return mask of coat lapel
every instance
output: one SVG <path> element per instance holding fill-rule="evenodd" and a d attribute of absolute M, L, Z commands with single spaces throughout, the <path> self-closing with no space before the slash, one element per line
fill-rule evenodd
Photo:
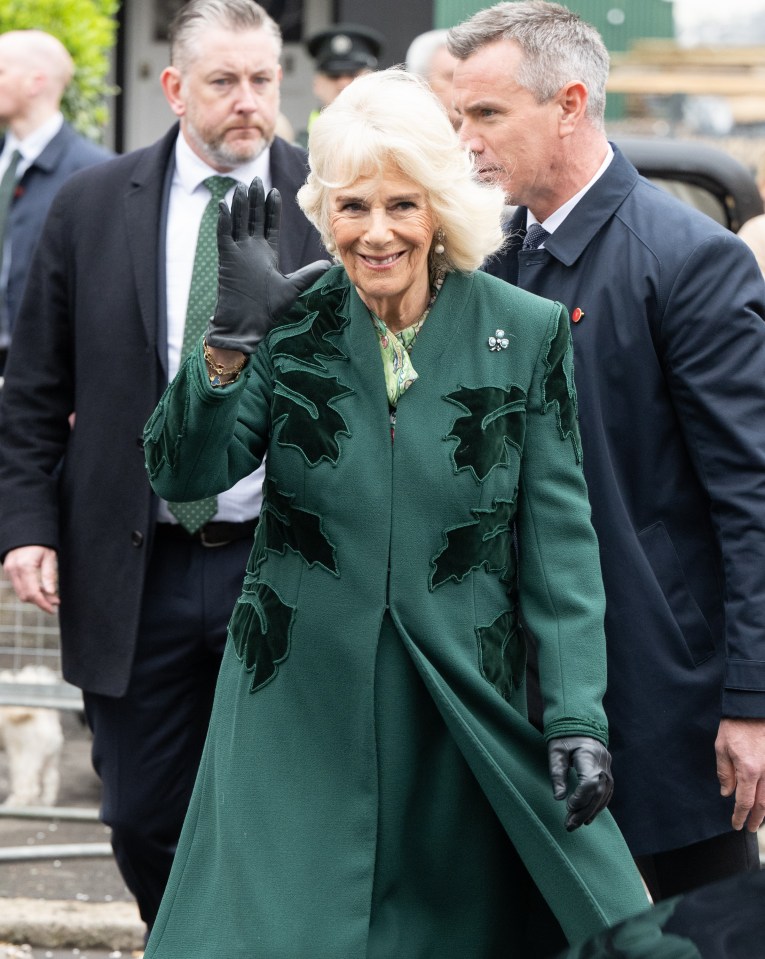
<path fill-rule="evenodd" d="M 273 187 L 279 190 L 282 198 L 281 226 L 279 240 L 279 269 L 285 274 L 295 271 L 307 261 L 307 249 L 309 238 L 313 231 L 294 198 L 296 193 L 305 181 L 308 172 L 307 159 L 303 159 L 304 155 L 277 137 L 273 142 L 270 149 L 271 180 Z"/>
<path fill-rule="evenodd" d="M 134 169 L 123 198 L 128 253 L 141 315 L 148 341 L 156 346 L 162 368 L 167 369 L 166 338 L 160 332 L 166 329 L 164 288 L 165 290 L 164 231 L 166 223 L 166 175 L 179 129 L 176 125 L 157 143 L 143 153 Z"/>
<path fill-rule="evenodd" d="M 473 284 L 472 275 L 453 272 L 447 275 L 441 290 L 431 310 L 418 335 L 411 352 L 412 362 L 419 375 L 435 372 L 444 352 L 450 349 L 460 350 L 458 339 L 462 336 L 468 343 L 472 336 L 479 332 L 475 324 L 476 318 L 466 311 L 467 304 Z"/>

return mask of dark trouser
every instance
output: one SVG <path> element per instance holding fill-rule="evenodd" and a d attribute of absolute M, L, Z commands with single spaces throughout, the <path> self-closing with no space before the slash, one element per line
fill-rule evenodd
<path fill-rule="evenodd" d="M 651 855 L 636 857 L 636 863 L 655 902 L 675 896 L 727 877 L 759 869 L 759 854 L 756 834 L 745 831 L 738 832 L 733 831 L 684 847 Z"/>
<path fill-rule="evenodd" d="M 149 930 L 153 924 L 164 891 L 203 748 L 230 614 L 240 591 L 252 541 L 251 537 L 213 548 L 157 532 L 147 577 L 138 642 L 129 687 L 124 697 L 116 698 L 84 693 L 85 712 L 93 735 L 93 765 L 103 784 L 101 819 L 112 829 L 112 843 L 117 864 Z"/>

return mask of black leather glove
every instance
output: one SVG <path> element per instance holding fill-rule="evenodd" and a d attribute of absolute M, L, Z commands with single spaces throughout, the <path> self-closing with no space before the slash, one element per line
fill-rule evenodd
<path fill-rule="evenodd" d="M 285 277 L 278 269 L 278 247 L 281 201 L 279 190 L 272 189 L 265 198 L 262 181 L 256 176 L 248 190 L 241 184 L 236 185 L 230 213 L 225 201 L 220 202 L 217 235 L 219 256 L 218 297 L 215 312 L 209 323 L 205 337 L 209 346 L 252 354 L 276 320 L 289 309 L 299 295 L 319 278 L 332 264 L 327 260 L 314 262 Z"/>
<path fill-rule="evenodd" d="M 567 797 L 569 768 L 574 767 L 579 779 L 578 784 L 567 800 L 568 814 L 565 821 L 565 828 L 571 832 L 583 824 L 588 824 L 607 806 L 613 791 L 613 778 L 611 772 L 611 756 L 605 746 L 594 738 L 583 736 L 570 736 L 550 740 L 548 744 L 549 769 L 555 798 L 561 800 Z"/>

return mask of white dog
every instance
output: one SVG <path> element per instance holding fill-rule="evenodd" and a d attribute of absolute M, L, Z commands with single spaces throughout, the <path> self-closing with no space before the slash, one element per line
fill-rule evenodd
<path fill-rule="evenodd" d="M 3 804 L 9 806 L 53 806 L 58 798 L 60 781 L 59 762 L 64 740 L 59 712 L 55 709 L 17 705 L 0 705 L 0 744 L 4 745 L 8 760 L 10 787 L 10 793 Z M 57 682 L 56 673 L 44 666 L 27 665 L 18 671 L 0 670 L 0 683 L 52 684 Z"/>

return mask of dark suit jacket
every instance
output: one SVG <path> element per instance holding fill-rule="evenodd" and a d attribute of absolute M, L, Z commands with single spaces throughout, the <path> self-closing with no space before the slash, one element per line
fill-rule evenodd
<path fill-rule="evenodd" d="M 610 727 L 616 786 L 611 808 L 635 855 L 670 849 L 730 830 L 731 801 L 720 798 L 713 745 L 720 716 L 765 718 L 765 285 L 751 253 L 736 237 L 642 178 L 618 150 L 611 165 L 540 251 L 519 253 L 527 210 L 519 209 L 510 225 L 511 245 L 489 271 L 537 294 L 562 300 L 572 317 L 575 364 L 585 468 L 606 588 L 609 668 L 606 704 Z"/>
<path fill-rule="evenodd" d="M 8 228 L 12 253 L 4 306 L 7 311 L 8 327 L 12 333 L 21 300 L 29 266 L 47 214 L 54 197 L 62 185 L 75 172 L 106 160 L 113 156 L 110 152 L 76 133 L 66 122 L 37 158 L 24 173 L 16 188 L 9 215 Z M 0 151 L 4 141 L 0 140 Z"/>
<path fill-rule="evenodd" d="M 146 476 L 141 435 L 166 383 L 164 245 L 169 169 L 178 132 L 176 126 L 159 142 L 74 176 L 57 195 L 34 259 L 9 358 L 0 408 L 0 554 L 20 545 L 41 544 L 59 551 L 61 605 L 60 616 L 64 677 L 70 682 L 94 694 L 121 695 L 127 687 L 134 651 L 156 505 Z M 306 153 L 278 139 L 271 146 L 271 176 L 283 199 L 279 266 L 286 272 L 326 255 L 317 234 L 297 207 L 295 194 L 307 175 Z M 75 427 L 70 431 L 67 416 L 76 410 Z"/>

